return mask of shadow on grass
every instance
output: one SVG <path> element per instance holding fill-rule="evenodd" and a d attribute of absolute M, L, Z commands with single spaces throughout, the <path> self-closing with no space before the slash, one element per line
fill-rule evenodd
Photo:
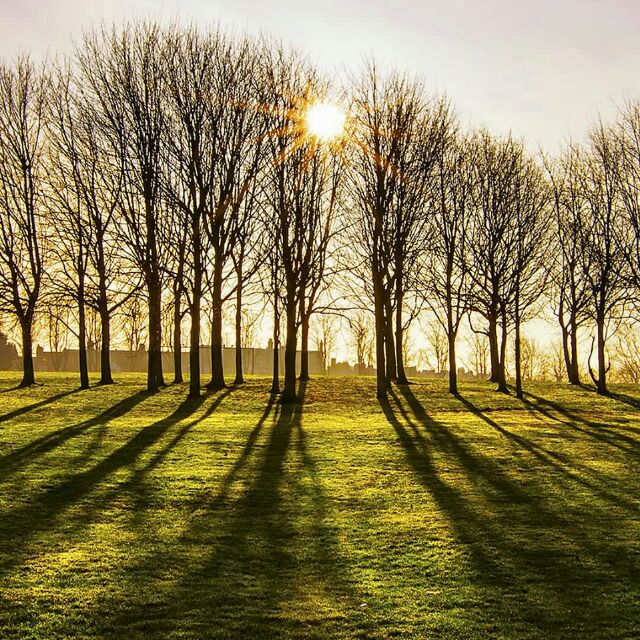
<path fill-rule="evenodd" d="M 120 579 L 121 592 L 117 609 L 104 611 L 115 634 L 125 634 L 128 628 L 144 628 L 149 635 L 177 633 L 182 637 L 305 637 L 313 628 L 314 616 L 324 619 L 326 611 L 309 605 L 316 598 L 329 601 L 335 608 L 350 591 L 341 569 L 339 546 L 328 503 L 302 425 L 306 384 L 300 383 L 301 402 L 293 405 L 277 405 L 273 396 L 220 483 L 203 493 L 195 505 L 178 542 L 145 559 Z M 139 595 L 135 575 L 149 575 L 149 587 L 156 596 L 153 610 L 148 607 L 148 594 Z M 332 624 L 345 624 L 339 612 L 331 617 Z M 274 417 L 271 429 L 265 433 L 268 417 Z M 173 576 L 170 584 L 162 577 L 166 575 Z"/>
<path fill-rule="evenodd" d="M 560 453 L 552 450 L 513 432 L 502 426 L 468 399 L 459 394 L 458 398 L 465 408 L 483 421 L 490 427 L 512 442 L 516 446 L 527 452 L 539 462 L 550 467 L 553 471 L 586 488 L 612 504 L 625 509 L 632 513 L 638 513 L 638 506 L 613 490 L 612 483 L 602 474 L 598 473 L 588 466 L 578 462 L 569 455 Z M 551 417 L 547 411 L 537 409 L 525 399 L 523 399 L 524 404 L 529 406 L 534 413 L 538 412 L 547 418 Z M 595 480 L 586 480 L 583 475 L 593 476 Z"/>
<path fill-rule="evenodd" d="M 637 562 L 630 547 L 613 544 L 610 539 L 612 520 L 609 501 L 584 502 L 581 493 L 565 481 L 555 485 L 557 467 L 545 452 L 520 436 L 516 436 L 487 416 L 481 416 L 485 422 L 532 457 L 520 464 L 520 457 L 503 466 L 500 457 L 485 453 L 472 429 L 464 439 L 429 415 L 411 389 L 401 386 L 399 396 L 392 390 L 389 400 L 381 403 L 385 417 L 395 431 L 407 461 L 420 483 L 429 493 L 450 524 L 455 537 L 464 547 L 469 559 L 469 581 L 484 599 L 490 598 L 503 622 L 517 623 L 540 638 L 573 630 L 591 631 L 595 638 L 598 629 L 614 628 L 623 620 L 628 626 L 635 617 L 633 596 L 621 599 L 614 606 L 602 597 L 603 585 L 614 585 L 619 593 L 628 593 L 623 585 L 637 584 Z M 476 416 L 481 413 L 470 403 L 461 399 Z M 592 508 L 584 514 L 585 503 Z M 517 612 L 512 607 L 519 601 Z"/>
<path fill-rule="evenodd" d="M 61 399 L 84 390 L 79 387 L 77 388 L 55 394 L 35 403 L 30 404 L 19 408 L 5 414 L 0 415 L 0 423 L 6 422 L 14 419 L 33 411 L 56 402 Z M 20 387 L 3 390 L 3 393 L 22 389 Z"/>
<path fill-rule="evenodd" d="M 98 426 L 104 425 L 110 421 L 121 417 L 130 411 L 148 396 L 142 392 L 136 392 L 120 401 L 99 414 L 87 420 L 51 432 L 5 455 L 0 457 L 0 482 L 6 480 L 10 474 L 23 464 L 32 462 L 38 456 L 43 455 L 57 447 L 62 445 L 70 439 Z"/>
<path fill-rule="evenodd" d="M 7 549 L 9 544 L 19 542 L 20 549 L 6 555 L 0 562 L 0 571 L 5 571 L 16 565 L 27 550 L 29 540 L 38 534 L 59 526 L 58 518 L 65 514 L 65 528 L 68 536 L 89 522 L 108 503 L 142 481 L 147 472 L 159 464 L 169 452 L 196 424 L 209 415 L 233 389 L 229 388 L 216 397 L 212 404 L 203 415 L 187 423 L 142 467 L 134 468 L 139 458 L 150 448 L 159 442 L 173 426 L 187 419 L 201 407 L 207 397 L 184 400 L 173 413 L 140 430 L 124 444 L 109 454 L 89 469 L 69 475 L 60 483 L 48 487 L 32 500 L 11 510 L 4 516 L 8 525 L 1 531 L 5 539 L 0 539 L 0 546 Z M 145 398 L 149 396 L 142 391 L 123 400 L 98 416 L 80 424 L 57 431 L 4 458 L 2 462 L 15 464 L 47 451 L 68 439 L 96 426 L 104 426 L 105 422 L 124 415 Z M 117 483 L 87 500 L 88 496 L 118 471 L 127 468 L 133 469 L 132 479 Z M 73 516 L 66 512 L 84 500 L 83 506 L 74 510 Z"/>
<path fill-rule="evenodd" d="M 615 393 L 611 392 L 609 396 L 614 399 L 635 409 L 640 409 L 640 399 L 621 393 Z"/>
<path fill-rule="evenodd" d="M 585 418 L 562 404 L 527 391 L 523 400 L 525 406 L 544 415 L 550 419 L 568 426 L 573 430 L 581 433 L 592 439 L 630 454 L 637 458 L 640 453 L 640 441 L 601 423 Z"/>

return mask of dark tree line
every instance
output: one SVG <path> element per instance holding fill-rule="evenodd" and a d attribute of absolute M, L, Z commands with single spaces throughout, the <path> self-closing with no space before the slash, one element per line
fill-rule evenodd
<path fill-rule="evenodd" d="M 152 393 L 165 383 L 162 367 L 163 334 L 174 353 L 174 382 L 182 382 L 182 350 L 189 346 L 189 396 L 201 394 L 200 355 L 203 327 L 210 337 L 212 375 L 206 386 L 215 390 L 225 387 L 222 353 L 224 310 L 234 307 L 235 383 L 243 383 L 242 338 L 247 305 L 269 311 L 273 338 L 273 392 L 280 392 L 279 347 L 284 345 L 284 402 L 297 402 L 296 379 L 308 380 L 310 330 L 314 314 L 328 312 L 348 317 L 361 366 L 367 353 L 374 351 L 377 396 L 385 397 L 392 383 L 408 384 L 405 359 L 407 330 L 422 313 L 431 313 L 446 336 L 450 392 L 457 393 L 457 342 L 463 321 L 489 342 L 490 378 L 502 392 L 508 391 L 507 358 L 512 349 L 516 395 L 522 396 L 522 325 L 552 303 L 559 324 L 567 379 L 580 385 L 579 344 L 593 327 L 588 370 L 599 393 L 607 393 L 608 341 L 621 321 L 637 315 L 640 296 L 640 105 L 630 101 L 612 124 L 598 123 L 584 145 L 571 144 L 555 159 L 530 154 L 522 141 L 481 131 L 464 132 L 447 98 L 427 91 L 421 80 L 399 73 L 382 74 L 372 62 L 338 88 L 300 53 L 269 39 L 142 22 L 88 33 L 69 58 L 38 67 L 27 56 L 0 67 L 0 312 L 21 331 L 24 386 L 35 383 L 32 350 L 38 308 L 66 309 L 60 320 L 79 344 L 80 385 L 88 387 L 88 333 L 100 340 L 102 385 L 113 382 L 109 357 L 115 319 L 135 311 L 136 324 L 145 321 L 148 346 L 147 388 Z M 312 129 L 307 117 L 316 105 L 333 101 L 342 103 L 346 116 L 343 130 L 327 138 Z M 373 342 L 367 328 L 367 313 L 373 318 Z M 89 317 L 100 326 L 89 331 Z"/>

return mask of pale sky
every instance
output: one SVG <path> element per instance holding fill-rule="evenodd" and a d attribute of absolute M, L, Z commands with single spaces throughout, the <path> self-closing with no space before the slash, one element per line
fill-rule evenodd
<path fill-rule="evenodd" d="M 70 50 L 70 40 L 91 24 L 141 17 L 195 21 L 203 25 L 217 21 L 232 27 L 276 34 L 309 52 L 311 58 L 330 69 L 357 66 L 364 56 L 374 55 L 380 63 L 423 75 L 428 85 L 449 95 L 465 124 L 485 124 L 497 134 L 512 130 L 535 148 L 539 143 L 553 152 L 568 136 L 579 139 L 599 113 L 607 118 L 626 97 L 640 97 L 640 0 L 420 0 L 326 0 L 320 3 L 306 0 L 11 0 L 0 0 L 0 56 L 6 59 L 25 49 L 36 55 Z"/>

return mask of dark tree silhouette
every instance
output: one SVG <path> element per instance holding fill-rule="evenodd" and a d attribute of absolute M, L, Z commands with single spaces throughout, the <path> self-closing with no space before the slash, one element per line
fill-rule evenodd
<path fill-rule="evenodd" d="M 41 290 L 47 250 L 47 234 L 43 195 L 45 123 L 45 77 L 27 57 L 19 57 L 13 65 L 0 64 L 0 311 L 14 317 L 19 325 L 22 339 L 23 387 L 33 385 L 35 381 L 32 348 L 34 318 Z"/>

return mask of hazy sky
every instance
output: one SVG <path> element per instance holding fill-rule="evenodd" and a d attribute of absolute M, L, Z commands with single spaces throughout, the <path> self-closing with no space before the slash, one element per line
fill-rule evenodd
<path fill-rule="evenodd" d="M 640 0 L 541 0 L 526 2 L 519 0 L 328 0 L 315 2 L 303 0 L 0 0 L 0 56 L 11 59 L 20 49 L 38 54 L 69 50 L 71 38 L 79 36 L 83 27 L 103 21 L 111 22 L 136 17 L 191 20 L 204 24 L 217 21 L 239 28 L 274 33 L 307 50 L 316 61 L 329 67 L 356 66 L 364 55 L 373 55 L 382 63 L 420 73 L 434 89 L 447 91 L 465 122 L 487 125 L 496 132 L 514 131 L 535 146 L 538 142 L 553 150 L 569 135 L 579 139 L 599 112 L 607 117 L 625 97 L 640 97 Z"/>

